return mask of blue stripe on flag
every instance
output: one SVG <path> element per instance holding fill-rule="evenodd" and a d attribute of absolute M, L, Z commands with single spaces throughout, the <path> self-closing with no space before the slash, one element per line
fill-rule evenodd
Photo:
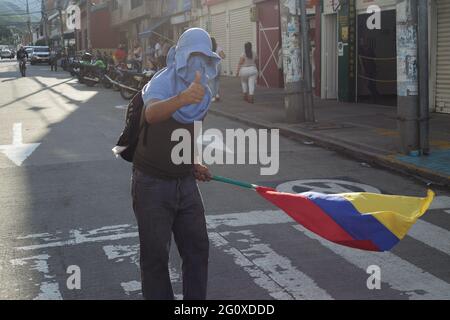
<path fill-rule="evenodd" d="M 399 239 L 374 217 L 370 215 L 363 215 L 358 211 L 356 209 L 351 202 L 339 195 L 329 195 L 313 192 L 301 193 L 317 205 L 356 240 L 370 240 L 382 251 L 388 251 L 399 242 Z"/>

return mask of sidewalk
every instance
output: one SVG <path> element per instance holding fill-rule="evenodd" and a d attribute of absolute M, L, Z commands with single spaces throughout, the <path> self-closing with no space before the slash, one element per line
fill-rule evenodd
<path fill-rule="evenodd" d="M 284 108 L 283 89 L 258 87 L 255 94 L 255 101 L 253 105 L 243 101 L 241 91 L 239 79 L 235 77 L 221 77 L 221 90 L 222 100 L 213 104 L 209 112 L 240 121 L 252 126 L 268 128 L 279 128 L 281 134 L 307 142 L 311 141 L 318 145 L 344 153 L 365 162 L 379 165 L 417 176 L 450 187 L 450 115 L 436 113 L 431 115 L 430 128 L 430 143 L 432 151 L 431 155 L 424 157 L 416 157 L 406 156 L 400 153 L 400 138 L 397 131 L 396 108 L 392 107 L 366 104 L 342 103 L 332 100 L 315 99 L 315 109 L 316 123 L 289 124 L 286 120 Z"/>

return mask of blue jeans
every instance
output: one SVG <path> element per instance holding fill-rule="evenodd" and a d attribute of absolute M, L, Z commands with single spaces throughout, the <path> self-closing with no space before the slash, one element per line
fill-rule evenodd
<path fill-rule="evenodd" d="M 140 261 L 142 288 L 142 292 L 145 299 L 167 300 L 173 300 L 174 296 L 169 273 L 169 255 L 172 232 L 182 260 L 183 295 L 185 300 L 201 300 L 206 299 L 207 282 L 208 272 L 209 245 L 203 203 L 194 175 L 182 178 L 174 179 L 163 179 L 147 175 L 134 168 L 132 179 L 132 191 L 133 209 L 137 220 L 140 244 Z"/>

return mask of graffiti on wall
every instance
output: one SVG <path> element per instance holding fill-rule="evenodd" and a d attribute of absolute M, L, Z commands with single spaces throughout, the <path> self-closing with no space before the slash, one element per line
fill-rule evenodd
<path fill-rule="evenodd" d="M 300 81 L 302 72 L 301 67 L 301 62 L 300 58 L 301 56 L 299 38 L 299 19 L 296 13 L 296 0 L 284 0 L 281 8 L 286 14 L 281 14 L 282 47 L 284 78 L 285 83 L 291 83 Z"/>
<path fill-rule="evenodd" d="M 411 1 L 404 1 L 397 4 L 397 69 L 398 91 L 399 96 L 418 96 L 418 88 L 417 49 L 417 26 L 413 23 L 414 19 L 415 11 Z"/>

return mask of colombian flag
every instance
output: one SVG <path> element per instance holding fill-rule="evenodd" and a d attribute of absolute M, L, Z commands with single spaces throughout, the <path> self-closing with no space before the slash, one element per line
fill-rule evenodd
<path fill-rule="evenodd" d="M 429 190 L 426 198 L 364 193 L 322 194 L 323 193 L 310 192 L 295 194 L 277 192 L 275 189 L 258 186 L 252 186 L 260 195 L 284 211 L 296 221 L 311 231 L 328 240 L 346 246 L 371 251 L 389 251 L 404 237 L 415 222 L 426 212 L 434 197 L 433 191 Z"/>

